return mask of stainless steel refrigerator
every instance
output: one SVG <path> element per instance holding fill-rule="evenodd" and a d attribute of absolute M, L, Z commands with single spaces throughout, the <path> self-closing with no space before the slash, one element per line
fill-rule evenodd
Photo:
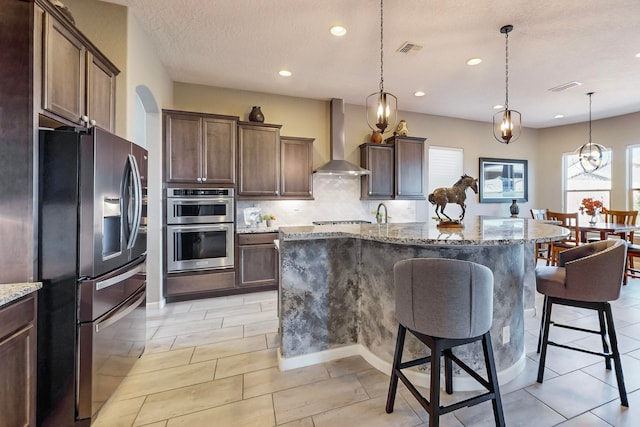
<path fill-rule="evenodd" d="M 41 130 L 39 141 L 39 211 L 38 268 L 43 287 L 39 292 L 38 321 L 37 423 L 41 426 L 87 426 L 144 349 L 146 329 L 145 311 L 146 279 L 146 181 L 139 170 L 146 170 L 146 151 L 126 140 L 97 128 L 63 128 L 56 130 Z"/>

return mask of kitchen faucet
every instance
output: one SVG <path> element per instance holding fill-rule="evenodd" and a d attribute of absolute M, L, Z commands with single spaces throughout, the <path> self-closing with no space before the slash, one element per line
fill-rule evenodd
<path fill-rule="evenodd" d="M 382 223 L 382 219 L 380 211 L 380 207 L 384 207 L 384 223 L 388 223 L 388 213 L 386 205 L 383 203 L 379 203 L 376 213 L 376 220 L 378 224 Z"/>

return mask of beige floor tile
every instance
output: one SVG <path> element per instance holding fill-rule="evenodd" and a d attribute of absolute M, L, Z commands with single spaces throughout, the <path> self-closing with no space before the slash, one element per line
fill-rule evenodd
<path fill-rule="evenodd" d="M 204 320 L 206 312 L 184 312 L 182 313 L 176 313 L 168 315 L 161 315 L 147 316 L 147 327 L 150 328 L 165 326 L 184 323 L 192 322 L 193 321 Z"/>
<path fill-rule="evenodd" d="M 222 319 L 210 319 L 208 320 L 202 320 L 159 327 L 157 331 L 152 338 L 154 339 L 172 336 L 191 334 L 209 331 L 213 329 L 220 329 L 222 325 Z"/>
<path fill-rule="evenodd" d="M 139 360 L 138 359 L 128 375 L 133 375 L 148 372 L 184 365 L 189 364 L 194 350 L 194 348 L 192 347 L 167 352 L 144 354 Z"/>
<path fill-rule="evenodd" d="M 274 299 L 269 301 L 261 302 L 261 310 L 264 311 L 276 311 L 278 308 L 278 304 L 277 300 Z"/>
<path fill-rule="evenodd" d="M 386 396 L 388 392 L 390 380 L 390 376 L 383 373 L 374 368 L 364 371 L 356 373 L 358 378 L 370 398 L 382 396 Z M 404 387 L 401 381 L 399 381 L 398 386 L 399 388 Z"/>
<path fill-rule="evenodd" d="M 267 301 L 277 301 L 277 291 L 273 290 L 273 291 L 258 292 L 246 294 L 244 296 L 244 303 L 262 302 Z"/>
<path fill-rule="evenodd" d="M 185 387 L 160 393 L 150 394 L 145 401 L 135 421 L 136 426 L 167 419 L 223 405 L 242 400 L 242 375 Z"/>
<path fill-rule="evenodd" d="M 252 323 L 244 325 L 244 336 L 246 337 L 258 335 L 264 335 L 268 333 L 277 333 L 279 326 L 279 319 L 273 319 L 260 322 Z"/>
<path fill-rule="evenodd" d="M 109 400 L 101 409 L 96 419 L 92 424 L 93 427 L 131 427 L 145 399 L 145 396 L 118 401 L 113 399 Z"/>
<path fill-rule="evenodd" d="M 336 377 L 340 376 L 359 372 L 367 370 L 372 368 L 361 356 L 357 355 L 340 359 L 325 363 L 325 365 L 330 374 L 331 377 Z"/>
<path fill-rule="evenodd" d="M 270 395 L 263 396 L 241 401 L 218 407 L 170 419 L 167 424 L 168 427 L 271 427 L 275 424 L 272 400 Z"/>
<path fill-rule="evenodd" d="M 254 303 L 252 304 L 247 304 L 234 306 L 213 308 L 206 311 L 206 319 L 210 319 L 224 317 L 241 315 L 248 314 L 258 313 L 262 311 L 260 303 Z"/>
<path fill-rule="evenodd" d="M 618 427 L 635 427 L 640 426 L 640 391 L 636 391 L 636 392 L 628 394 L 629 406 L 628 408 L 621 406 L 619 399 L 617 399 L 609 403 L 596 408 L 590 411 L 595 415 L 612 425 Z"/>
<path fill-rule="evenodd" d="M 208 344 L 196 347 L 191 362 L 195 363 L 207 360 L 216 359 L 261 350 L 267 349 L 265 337 L 263 336 L 255 336 L 252 337 L 226 341 L 220 343 Z"/>
<path fill-rule="evenodd" d="M 315 365 L 307 367 L 285 371 L 281 371 L 276 367 L 248 373 L 244 374 L 244 398 L 248 398 L 283 390 L 330 378 L 324 365 Z"/>
<path fill-rule="evenodd" d="M 231 316 L 224 317 L 222 325 L 226 328 L 227 327 L 242 325 L 270 320 L 277 319 L 277 315 L 276 311 L 270 311 L 268 312 L 262 312 L 239 315 Z"/>
<path fill-rule="evenodd" d="M 147 354 L 162 352 L 171 350 L 171 348 L 175 340 L 175 336 L 170 337 L 162 338 L 154 340 L 147 340 L 144 353 Z"/>
<path fill-rule="evenodd" d="M 386 397 L 378 397 L 319 414 L 313 416 L 314 427 L 351 427 L 355 426 L 382 427 L 392 426 L 397 427 L 412 427 L 422 422 L 403 399 L 397 399 L 393 413 L 387 414 L 385 410 L 386 401 Z"/>
<path fill-rule="evenodd" d="M 146 424 L 143 426 L 139 426 L 142 427 L 166 427 L 167 421 L 165 420 L 157 422 L 156 423 Z"/>
<path fill-rule="evenodd" d="M 197 333 L 176 336 L 172 349 L 182 348 L 232 340 L 243 338 L 243 326 L 235 326 L 235 327 L 216 329 L 209 331 Z"/>
<path fill-rule="evenodd" d="M 314 427 L 314 425 L 311 417 L 293 421 L 283 424 L 278 424 L 278 427 Z"/>
<path fill-rule="evenodd" d="M 273 398 L 277 423 L 284 423 L 314 415 L 357 402 L 366 400 L 368 396 L 355 375 L 346 375 L 338 378 L 334 378 L 274 393 Z"/>
<path fill-rule="evenodd" d="M 216 364 L 215 360 L 214 361 L 192 364 L 171 368 L 135 375 L 127 376 L 118 389 L 116 394 L 120 400 L 166 391 L 186 386 L 205 382 L 213 380 Z"/>
<path fill-rule="evenodd" d="M 215 298 L 205 299 L 193 302 L 192 301 L 191 307 L 191 311 L 204 311 L 216 308 L 243 305 L 243 295 L 233 295 L 231 296 L 219 297 Z"/>
<path fill-rule="evenodd" d="M 598 417 L 591 413 L 586 413 L 572 419 L 556 425 L 558 427 L 610 427 L 611 425 L 606 422 Z"/>
<path fill-rule="evenodd" d="M 275 332 L 277 333 L 268 333 L 266 334 L 267 346 L 269 348 L 275 348 L 280 346 L 280 338 L 279 333 Z"/>
<path fill-rule="evenodd" d="M 277 362 L 276 349 L 268 349 L 218 359 L 218 362 L 215 374 L 216 379 L 232 376 L 254 371 L 265 369 L 277 366 Z"/>

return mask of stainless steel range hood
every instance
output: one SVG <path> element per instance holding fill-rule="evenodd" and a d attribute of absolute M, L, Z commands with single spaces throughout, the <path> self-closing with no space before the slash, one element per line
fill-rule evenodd
<path fill-rule="evenodd" d="M 343 99 L 331 99 L 331 131 L 330 140 L 331 160 L 313 172 L 317 174 L 334 175 L 343 175 L 358 176 L 370 174 L 370 171 L 345 160 L 345 142 L 344 119 L 344 106 Z"/>

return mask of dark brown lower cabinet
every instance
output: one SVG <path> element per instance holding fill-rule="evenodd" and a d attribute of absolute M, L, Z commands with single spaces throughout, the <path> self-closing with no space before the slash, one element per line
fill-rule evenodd
<path fill-rule="evenodd" d="M 180 273 L 171 273 L 167 275 L 166 282 L 166 299 L 168 303 L 172 302 L 220 296 L 231 293 L 235 287 L 236 277 L 234 269 L 199 271 Z"/>
<path fill-rule="evenodd" d="M 0 308 L 0 426 L 36 426 L 35 406 L 36 402 L 36 300 L 35 294 L 30 294 Z"/>
<path fill-rule="evenodd" d="M 277 289 L 278 285 L 278 255 L 273 241 L 278 238 L 278 233 L 248 233 L 248 234 L 238 234 L 238 286 L 245 289 L 252 288 L 252 290 L 266 290 Z"/>

